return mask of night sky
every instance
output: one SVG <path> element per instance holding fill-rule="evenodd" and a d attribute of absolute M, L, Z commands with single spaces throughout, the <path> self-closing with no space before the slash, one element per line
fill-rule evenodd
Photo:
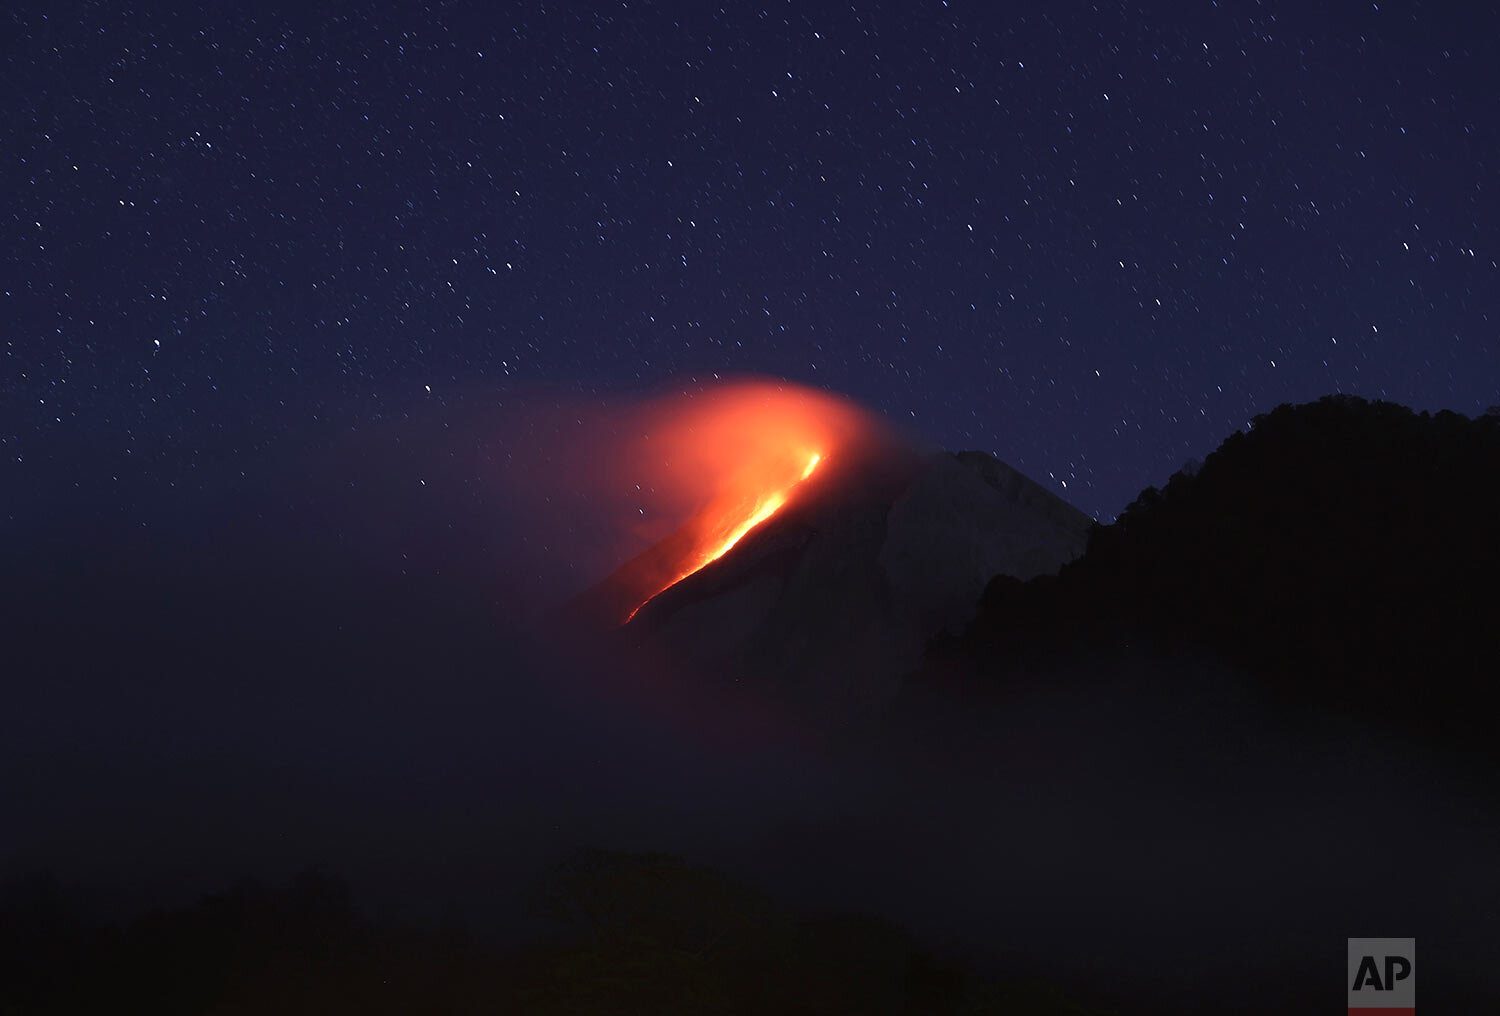
<path fill-rule="evenodd" d="M 1103 520 L 1264 410 L 1336 391 L 1476 415 L 1500 400 L 1495 18 L 1484 3 L 1193 3 L 1005 5 L 925 2 L 821 5 L 365 3 L 354 14 L 317 2 L 284 8 L 74 3 L 10 5 L 2 31 L 0 447 L 10 520 L 69 495 L 148 516 L 151 502 L 251 468 L 278 449 L 467 401 L 695 386 L 717 374 L 770 374 L 844 393 L 945 447 L 988 449 Z"/>
<path fill-rule="evenodd" d="M 718 378 L 772 377 L 844 395 L 936 448 L 987 450 L 1103 522 L 1278 404 L 1340 392 L 1477 417 L 1500 400 L 1500 16 L 1494 3 L 1119 2 L 569 3 L 57 3 L 5 4 L 0 31 L 0 912 L 10 875 L 50 869 L 102 892 L 101 912 L 185 904 L 249 872 L 273 877 L 325 862 L 374 903 L 436 909 L 454 899 L 506 922 L 535 874 L 576 846 L 668 851 L 759 879 L 809 906 L 859 906 L 972 955 L 1160 972 L 1207 971 L 1264 1011 L 1263 975 L 1290 957 L 1336 988 L 1347 935 L 1423 935 L 1425 955 L 1478 979 L 1491 962 L 1497 830 L 1490 782 L 1474 793 L 1443 755 L 1342 715 L 1294 723 L 1214 665 L 1089 662 L 1063 682 L 979 709 L 918 685 L 902 739 L 847 745 L 783 703 L 756 713 L 678 660 L 624 653 L 553 609 L 682 520 L 649 516 L 620 448 L 644 398 L 697 396 Z M 1373 496 L 1372 519 L 1412 530 L 1405 556 L 1427 562 L 1426 532 Z M 858 691 L 861 642 L 828 671 Z M 1482 668 L 1417 680 L 1460 688 Z"/>

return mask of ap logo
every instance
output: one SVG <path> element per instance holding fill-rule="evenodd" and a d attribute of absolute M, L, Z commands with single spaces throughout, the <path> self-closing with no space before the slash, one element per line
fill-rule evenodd
<path fill-rule="evenodd" d="M 1415 938 L 1349 938 L 1348 943 L 1348 1016 L 1413 1016 L 1415 1009 Z"/>

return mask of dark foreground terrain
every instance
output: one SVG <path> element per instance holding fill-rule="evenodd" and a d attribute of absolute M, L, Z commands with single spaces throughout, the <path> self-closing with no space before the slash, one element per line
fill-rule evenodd
<path fill-rule="evenodd" d="M 1275 411 L 1092 535 L 1087 553 L 1054 577 L 992 582 L 968 631 L 936 643 L 875 726 L 821 733 L 766 702 L 755 715 L 674 695 L 695 676 L 676 673 L 643 691 L 629 662 L 539 640 L 513 548 L 527 532 L 497 504 L 430 469 L 423 487 L 397 482 L 404 461 L 445 462 L 436 446 L 363 449 L 352 463 L 298 462 L 265 482 L 274 495 L 164 500 L 145 527 L 61 499 L 6 547 L 6 693 L 0 735 L 0 1012 L 743 1012 L 954 1013 L 1338 1011 L 1346 936 L 1413 935 L 1422 940 L 1421 998 L 1439 1011 L 1492 1011 L 1500 830 L 1493 717 L 1500 422 L 1332 397 Z"/>
<path fill-rule="evenodd" d="M 869 916 L 841 915 L 807 919 L 730 879 L 667 855 L 635 855 L 590 851 L 568 858 L 539 887 L 530 905 L 550 931 L 540 940 L 520 945 L 477 934 L 458 917 L 420 926 L 370 918 L 356 906 L 346 883 L 311 870 L 278 887 L 247 880 L 186 908 L 156 912 L 121 925 L 97 926 L 71 920 L 61 888 L 45 879 L 8 887 L 2 942 L 6 952 L 5 1012 L 296 1013 L 772 1013 L 1085 1013 L 1052 988 L 1018 979 L 991 981 L 917 947 L 902 930 Z"/>

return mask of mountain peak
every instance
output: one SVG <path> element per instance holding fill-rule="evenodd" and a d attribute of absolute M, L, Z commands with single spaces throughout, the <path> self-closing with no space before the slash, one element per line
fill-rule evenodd
<path fill-rule="evenodd" d="M 980 452 L 922 454 L 905 448 L 861 449 L 821 465 L 779 511 L 749 532 L 725 555 L 646 599 L 623 629 L 632 642 L 651 644 L 692 669 L 777 690 L 845 714 L 860 713 L 888 702 L 903 674 L 919 666 L 926 642 L 942 631 L 959 631 L 972 619 L 985 586 L 998 574 L 1024 579 L 1055 572 L 1084 551 L 1093 521 L 1002 461 Z M 674 535 L 626 564 L 580 599 L 601 616 L 653 584 L 682 538 Z"/>

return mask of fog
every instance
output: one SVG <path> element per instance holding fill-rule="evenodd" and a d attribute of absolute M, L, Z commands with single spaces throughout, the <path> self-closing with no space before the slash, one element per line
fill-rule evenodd
<path fill-rule="evenodd" d="M 560 484 L 539 463 L 562 461 L 531 415 L 523 436 L 512 410 L 406 423 L 287 452 L 250 483 L 222 477 L 162 500 L 154 525 L 67 503 L 12 530 L 6 603 L 8 698 L 0 723 L 3 875 L 53 870 L 103 917 L 186 903 L 247 873 L 275 879 L 316 863 L 351 880 L 361 903 L 376 910 L 429 917 L 456 909 L 503 936 L 529 934 L 522 900 L 548 864 L 581 846 L 667 851 L 735 874 L 802 910 L 853 909 L 897 922 L 928 944 L 997 971 L 1024 970 L 1095 988 L 1171 996 L 1188 1009 L 1279 972 L 1257 1001 L 1315 986 L 1337 998 L 1345 936 L 1398 935 L 1424 938 L 1424 993 L 1477 985 L 1495 946 L 1497 824 L 1490 790 L 1431 751 L 1338 717 L 1278 712 L 1222 668 L 1191 660 L 1089 660 L 1001 695 L 964 698 L 913 686 L 875 727 L 819 728 L 784 703 L 614 650 L 551 622 L 553 607 L 607 570 L 633 537 L 617 525 L 621 503 L 586 483 Z M 551 433 L 579 414 L 554 402 Z"/>

